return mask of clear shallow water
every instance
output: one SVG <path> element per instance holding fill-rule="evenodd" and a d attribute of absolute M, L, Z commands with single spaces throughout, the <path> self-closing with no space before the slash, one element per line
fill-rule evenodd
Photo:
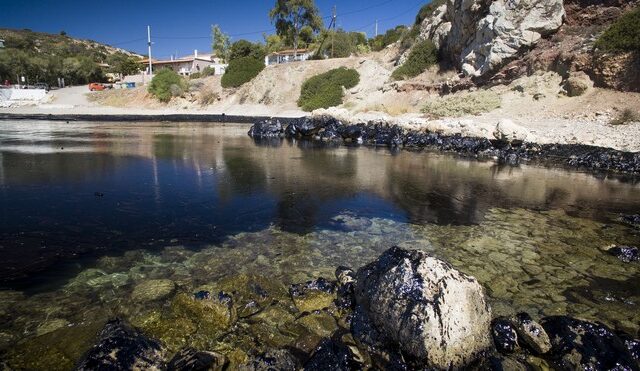
<path fill-rule="evenodd" d="M 367 148 L 321 147 L 307 143 L 255 143 L 246 136 L 247 126 L 191 124 L 100 124 L 29 122 L 0 122 L 0 285 L 0 348 L 13 365 L 23 365 L 25 355 L 57 344 L 64 357 L 55 352 L 52 356 L 74 361 L 104 319 L 120 315 L 152 333 L 160 331 L 150 318 L 167 306 L 173 296 L 205 287 L 215 290 L 242 276 L 258 274 L 280 286 L 322 276 L 331 278 L 336 265 L 362 266 L 393 244 L 427 250 L 477 278 L 487 289 L 495 315 L 525 310 L 535 315 L 569 314 L 602 321 L 635 334 L 640 326 L 640 265 L 622 263 L 600 250 L 610 244 L 640 245 L 640 232 L 618 222 L 619 213 L 640 212 L 640 185 L 581 173 L 537 167 L 503 168 L 492 163 L 462 160 L 451 156 Z M 258 339 L 261 332 L 282 325 L 267 316 L 247 324 L 246 335 Z M 170 293 L 160 298 L 141 297 L 139 288 L 147 285 L 170 285 Z M 209 346 L 223 349 L 249 347 L 236 337 Z M 185 344 L 180 335 L 163 333 L 165 343 Z"/>

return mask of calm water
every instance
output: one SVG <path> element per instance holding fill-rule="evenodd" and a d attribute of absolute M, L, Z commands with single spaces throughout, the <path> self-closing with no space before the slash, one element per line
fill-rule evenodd
<path fill-rule="evenodd" d="M 640 212 L 640 185 L 581 173 L 537 167 L 503 167 L 487 162 L 461 160 L 453 156 L 369 148 L 323 147 L 302 142 L 256 143 L 246 136 L 247 126 L 194 124 L 109 124 L 29 122 L 0 122 L 0 349 L 10 350 L 16 366 L 22 349 L 54 333 L 59 344 L 61 332 L 118 314 L 134 321 L 140 313 L 163 306 L 163 299 L 142 303 L 129 299 L 136 285 L 152 279 L 172 280 L 176 292 L 187 292 L 205 284 L 214 285 L 237 274 L 259 274 L 285 284 L 320 276 L 330 277 L 336 265 L 362 266 L 393 244 L 427 250 L 478 278 L 486 287 L 496 315 L 525 309 L 536 316 L 567 313 L 601 321 L 636 334 L 640 325 L 640 269 L 637 264 L 624 264 L 600 250 L 609 244 L 640 244 L 640 232 L 618 222 L 619 214 Z"/>

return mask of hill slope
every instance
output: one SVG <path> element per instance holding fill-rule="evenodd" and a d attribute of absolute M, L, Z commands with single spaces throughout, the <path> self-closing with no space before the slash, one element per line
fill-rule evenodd
<path fill-rule="evenodd" d="M 63 35 L 55 35 L 24 30 L 0 29 L 0 39 L 4 40 L 5 48 L 0 50 L 0 81 L 8 80 L 15 83 L 19 76 L 25 76 L 30 83 L 39 82 L 46 82 L 53 85 L 57 83 L 58 77 L 64 77 L 67 84 L 82 84 L 92 81 L 99 81 L 104 79 L 104 72 L 118 72 L 116 71 L 108 71 L 98 65 L 100 63 L 107 63 L 116 69 L 132 58 L 140 58 L 137 54 L 121 49 L 101 44 L 94 41 L 77 39 Z"/>

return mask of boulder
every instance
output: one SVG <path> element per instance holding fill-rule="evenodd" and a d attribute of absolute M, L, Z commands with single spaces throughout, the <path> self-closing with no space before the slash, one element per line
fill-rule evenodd
<path fill-rule="evenodd" d="M 542 326 L 531 318 L 527 313 L 520 313 L 515 316 L 513 321 L 519 340 L 536 353 L 541 354 L 547 353 L 551 348 L 551 343 L 549 337 Z"/>
<path fill-rule="evenodd" d="M 169 363 L 167 369 L 170 371 L 220 371 L 224 370 L 228 363 L 226 357 L 223 355 L 215 352 L 203 351 L 198 351 L 192 348 L 185 348 L 178 352 Z"/>
<path fill-rule="evenodd" d="M 478 0 L 448 0 L 445 4 L 435 10 L 430 17 L 426 18 L 421 25 L 420 38 L 430 40 L 440 47 L 444 55 L 457 64 L 466 76 L 482 76 L 495 70 L 537 43 L 542 37 L 556 32 L 562 24 L 565 12 L 562 0 L 517 0 L 513 1 L 503 0 L 490 1 Z"/>
<path fill-rule="evenodd" d="M 583 72 L 578 73 L 572 73 L 565 81 L 563 87 L 564 90 L 569 97 L 575 97 L 580 96 L 584 94 L 593 87 L 593 81 Z"/>
<path fill-rule="evenodd" d="M 447 263 L 422 252 L 394 247 L 385 252 L 374 262 L 358 270 L 356 277 L 355 295 L 357 303 L 365 312 L 374 327 L 395 343 L 404 354 L 414 359 L 416 363 L 430 367 L 445 369 L 462 367 L 470 363 L 491 346 L 490 335 L 491 311 L 486 301 L 483 289 L 476 279 L 460 272 Z"/>
<path fill-rule="evenodd" d="M 593 323 L 565 316 L 552 316 L 541 319 L 541 324 L 551 339 L 552 349 L 550 353 L 556 363 L 563 369 L 598 370 L 638 370 L 638 365 L 623 340 L 619 337 L 608 327 L 600 323 Z"/>
<path fill-rule="evenodd" d="M 512 121 L 508 119 L 501 119 L 496 126 L 493 135 L 496 139 L 502 141 L 515 144 L 524 142 L 527 138 L 529 134 L 528 130 L 521 126 L 516 124 Z"/>
<path fill-rule="evenodd" d="M 257 122 L 249 129 L 248 135 L 253 138 L 268 138 L 283 137 L 284 133 L 283 127 L 279 120 L 273 120 L 269 119 L 262 121 Z"/>
<path fill-rule="evenodd" d="M 164 369 L 165 365 L 163 360 L 164 354 L 164 350 L 158 341 L 143 336 L 140 332 L 119 319 L 115 319 L 108 322 L 104 327 L 100 333 L 98 343 L 91 348 L 77 368 L 77 370 L 136 369 Z"/>

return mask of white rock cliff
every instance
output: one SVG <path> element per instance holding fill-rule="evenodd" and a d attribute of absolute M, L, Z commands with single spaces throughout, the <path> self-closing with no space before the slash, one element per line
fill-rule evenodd
<path fill-rule="evenodd" d="M 420 38 L 430 40 L 444 52 L 468 76 L 481 76 L 493 71 L 537 43 L 542 37 L 556 32 L 562 24 L 565 14 L 563 0 L 448 0 L 445 4 L 437 8 L 430 17 L 424 20 L 421 26 Z"/>

